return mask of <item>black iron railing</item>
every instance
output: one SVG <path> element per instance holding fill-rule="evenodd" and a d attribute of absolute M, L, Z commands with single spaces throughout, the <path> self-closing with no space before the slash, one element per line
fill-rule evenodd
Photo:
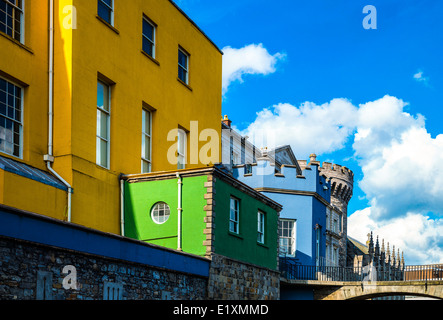
<path fill-rule="evenodd" d="M 352 268 L 348 268 L 328 266 L 314 266 L 298 265 L 287 263 L 281 263 L 280 266 L 281 276 L 289 280 L 305 280 L 328 281 L 360 281 L 362 278 L 362 274 L 360 274 L 358 269 Z"/>
<path fill-rule="evenodd" d="M 370 282 L 375 281 L 443 281 L 443 265 L 406 266 L 399 268 L 395 268 L 391 266 L 381 266 L 375 267 L 370 265 L 362 267 L 350 267 L 324 266 L 309 266 L 297 264 L 286 259 L 280 259 L 280 266 L 281 276 L 289 280 L 303 280 L 351 282 L 352 281 Z"/>

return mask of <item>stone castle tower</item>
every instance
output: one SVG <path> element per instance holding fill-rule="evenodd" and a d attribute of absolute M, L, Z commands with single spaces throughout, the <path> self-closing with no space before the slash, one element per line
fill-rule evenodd
<path fill-rule="evenodd" d="M 339 210 L 342 214 L 342 231 L 339 240 L 339 266 L 346 267 L 347 263 L 347 207 L 353 195 L 354 173 L 349 169 L 343 166 L 338 165 L 326 162 L 325 161 L 321 167 L 319 161 L 317 161 L 317 155 L 313 154 L 310 157 L 310 164 L 315 164 L 319 165 L 319 169 L 320 175 L 322 175 L 331 182 L 331 205 L 335 210 Z"/>

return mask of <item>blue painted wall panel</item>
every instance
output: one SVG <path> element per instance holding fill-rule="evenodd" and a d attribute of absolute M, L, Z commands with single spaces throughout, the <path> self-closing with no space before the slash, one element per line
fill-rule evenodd
<path fill-rule="evenodd" d="M 0 235 L 11 238 L 29 241 L 41 244 L 87 253 L 144 264 L 155 267 L 160 267 L 170 270 L 192 274 L 205 277 L 209 277 L 209 260 L 137 241 L 110 234 L 103 233 L 90 229 L 62 222 L 30 213 L 23 212 L 0 206 Z"/>
<path fill-rule="evenodd" d="M 325 257 L 326 251 L 326 205 L 314 197 L 314 192 L 330 204 L 330 184 L 319 173 L 317 165 L 312 165 L 310 169 L 303 170 L 303 177 L 298 177 L 296 168 L 288 167 L 283 167 L 281 171 L 282 175 L 275 175 L 275 167 L 270 165 L 269 161 L 263 160 L 258 160 L 256 166 L 252 166 L 252 175 L 245 175 L 244 168 L 242 167 L 234 169 L 233 174 L 237 179 L 253 188 L 271 188 L 276 192 L 261 192 L 266 196 L 283 205 L 283 209 L 280 214 L 280 218 L 285 219 L 297 219 L 296 240 L 296 258 L 298 262 L 304 265 L 315 265 L 316 261 L 316 225 L 321 226 L 320 252 L 320 256 Z M 280 192 L 278 190 L 303 192 L 308 193 L 304 195 L 298 194 L 291 194 Z"/>

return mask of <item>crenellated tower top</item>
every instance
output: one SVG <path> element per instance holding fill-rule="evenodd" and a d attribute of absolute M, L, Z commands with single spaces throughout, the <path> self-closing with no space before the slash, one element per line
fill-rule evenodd
<path fill-rule="evenodd" d="M 314 164 L 319 166 L 319 171 L 325 178 L 331 182 L 331 188 L 332 204 L 337 206 L 343 213 L 347 214 L 347 206 L 349 202 L 353 195 L 354 173 L 347 167 L 327 162 L 325 162 L 321 165 L 319 161 L 317 161 L 317 154 L 311 154 L 309 163 L 305 160 L 298 161 L 301 168 L 303 170 L 307 167 Z"/>
<path fill-rule="evenodd" d="M 317 160 L 317 154 L 311 154 L 309 158 L 309 165 L 307 160 L 298 161 L 302 170 L 313 165 L 318 166 L 319 174 L 325 178 L 331 185 L 331 205 L 342 212 L 342 233 L 343 237 L 340 241 L 340 265 L 344 266 L 346 265 L 347 247 L 347 210 L 348 204 L 353 195 L 354 173 L 346 167 L 326 162 L 322 164 Z"/>

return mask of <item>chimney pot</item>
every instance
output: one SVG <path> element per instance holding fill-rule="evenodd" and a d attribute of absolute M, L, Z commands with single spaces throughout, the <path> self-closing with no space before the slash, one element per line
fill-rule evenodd
<path fill-rule="evenodd" d="M 230 128 L 231 128 L 232 121 L 230 120 L 229 119 L 227 115 L 225 115 L 223 120 L 222 122 Z"/>

